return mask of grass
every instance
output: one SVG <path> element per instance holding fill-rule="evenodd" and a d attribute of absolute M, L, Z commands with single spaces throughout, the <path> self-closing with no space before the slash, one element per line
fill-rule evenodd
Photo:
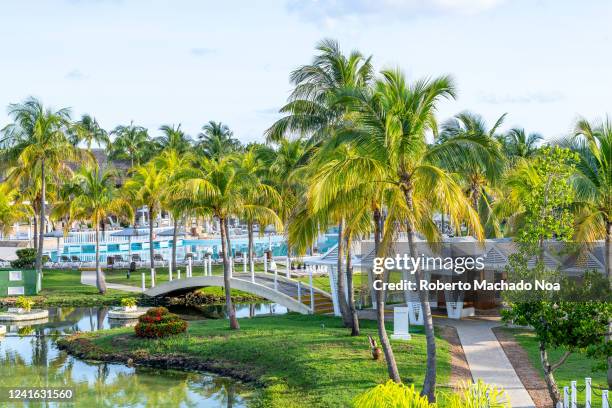
<path fill-rule="evenodd" d="M 578 382 L 577 386 L 579 390 L 584 386 L 584 378 L 591 377 L 593 387 L 600 387 L 607 388 L 606 370 L 602 369 L 594 370 L 595 366 L 599 363 L 606 363 L 603 361 L 598 361 L 585 355 L 586 354 L 578 352 L 570 355 L 566 362 L 555 371 L 554 376 L 563 396 L 563 386 L 570 386 L 570 382 L 574 380 Z M 543 378 L 543 372 L 540 359 L 539 345 L 534 333 L 530 331 L 522 329 L 505 329 L 513 335 L 516 340 L 527 353 L 530 361 Z M 553 363 L 557 362 L 563 354 L 565 350 L 561 349 L 548 350 L 549 360 Z M 593 394 L 593 407 L 601 406 L 601 397 Z M 582 391 L 578 393 L 578 404 L 584 404 L 585 393 Z M 599 389 L 596 393 L 600 394 Z"/>
<path fill-rule="evenodd" d="M 323 316 L 290 314 L 285 316 L 261 317 L 240 320 L 241 330 L 229 331 L 227 320 L 210 320 L 191 322 L 187 334 L 158 340 L 137 339 L 130 328 L 117 329 L 94 333 L 82 334 L 93 341 L 95 348 L 87 347 L 90 351 L 87 357 L 96 359 L 104 355 L 116 355 L 120 353 L 133 353 L 137 355 L 161 355 L 173 353 L 195 357 L 204 361 L 214 361 L 238 371 L 247 372 L 266 385 L 254 393 L 254 406 L 271 407 L 339 407 L 349 406 L 356 395 L 388 379 L 385 360 L 372 361 L 366 335 L 376 336 L 376 323 L 372 321 L 362 321 L 362 336 L 351 337 L 338 318 Z M 416 332 L 411 341 L 405 342 L 392 341 L 398 365 L 404 383 L 414 383 L 419 389 L 424 377 L 426 356 L 425 339 L 422 333 Z M 438 338 L 438 384 L 448 383 L 450 373 L 450 357 L 448 343 Z M 76 346 L 81 342 L 72 341 Z"/>
<path fill-rule="evenodd" d="M 118 305 L 123 297 L 135 296 L 127 292 L 110 289 L 102 296 L 94 286 L 82 285 L 80 281 L 80 271 L 72 270 L 43 270 L 42 290 L 34 299 L 38 306 L 89 306 L 112 305 Z"/>

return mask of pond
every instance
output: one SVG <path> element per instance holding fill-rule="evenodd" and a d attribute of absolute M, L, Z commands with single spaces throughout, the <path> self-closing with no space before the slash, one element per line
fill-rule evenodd
<path fill-rule="evenodd" d="M 72 404 L 44 403 L 32 403 L 28 406 L 39 407 L 71 406 L 82 407 L 248 407 L 249 395 L 254 391 L 250 387 L 230 378 L 209 374 L 128 366 L 119 364 L 84 361 L 69 355 L 56 347 L 55 342 L 59 337 L 78 331 L 94 331 L 136 323 L 109 320 L 107 316 L 108 308 L 102 307 L 83 308 L 49 308 L 49 318 L 43 321 L 15 324 L 1 323 L 8 327 L 6 335 L 0 337 L 0 387 L 69 387 L 74 390 L 75 398 Z M 272 313 L 287 313 L 283 307 L 271 304 L 237 305 L 237 315 L 243 317 Z M 223 307 L 212 306 L 196 311 L 189 309 L 172 310 L 190 320 L 201 319 L 204 314 L 216 317 L 224 317 Z M 12 405 L 0 402 L 2 406 L 24 406 L 19 403 Z"/>

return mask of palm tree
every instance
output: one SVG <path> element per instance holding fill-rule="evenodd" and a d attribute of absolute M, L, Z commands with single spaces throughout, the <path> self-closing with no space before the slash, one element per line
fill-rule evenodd
<path fill-rule="evenodd" d="M 132 208 L 126 200 L 120 195 L 118 190 L 115 186 L 117 181 L 115 173 L 111 168 L 101 172 L 97 164 L 89 167 L 82 167 L 79 172 L 75 174 L 73 195 L 70 205 L 70 220 L 88 220 L 94 225 L 95 233 L 95 245 L 96 285 L 100 293 L 104 294 L 106 290 L 105 277 L 100 265 L 99 245 L 100 235 L 100 228 L 108 214 L 132 216 Z"/>
<path fill-rule="evenodd" d="M 603 124 L 592 124 L 583 118 L 577 121 L 573 137 L 566 141 L 566 145 L 578 153 L 579 157 L 576 176 L 574 181 L 577 198 L 578 216 L 577 220 L 576 237 L 577 241 L 592 242 L 601 239 L 605 239 L 605 250 L 606 276 L 612 281 L 612 157 L 612 121 L 607 117 Z"/>
<path fill-rule="evenodd" d="M 410 256 L 417 259 L 415 233 L 420 232 L 430 243 L 439 240 L 439 232 L 433 222 L 433 212 L 441 210 L 448 214 L 454 226 L 458 226 L 465 222 L 477 238 L 482 238 L 482 228 L 476 213 L 451 174 L 436 164 L 453 156 L 457 157 L 462 154 L 471 154 L 466 147 L 478 143 L 469 137 L 454 137 L 439 145 L 429 146 L 426 140 L 427 131 L 436 132 L 435 108 L 441 98 L 451 98 L 455 96 L 454 84 L 450 78 L 442 77 L 431 80 L 421 80 L 409 85 L 400 71 L 382 71 L 382 78 L 377 81 L 372 91 L 359 91 L 349 93 L 344 97 L 358 113 L 356 120 L 360 129 L 349 132 L 340 140 L 355 143 L 358 150 L 370 157 L 370 168 L 377 170 L 375 176 L 370 179 L 364 171 L 360 177 L 368 177 L 371 182 L 388 184 L 391 188 L 392 205 L 388 205 L 388 213 L 396 217 L 393 213 L 404 213 L 403 220 L 407 233 Z M 428 292 L 417 290 L 423 314 L 427 348 L 427 369 L 422 392 L 431 402 L 435 402 L 436 364 L 436 345 Z M 418 269 L 415 274 L 417 282 L 424 278 Z M 385 178 L 380 178 L 383 169 Z"/>
<path fill-rule="evenodd" d="M 155 141 L 163 151 L 169 149 L 182 153 L 188 152 L 192 145 L 192 141 L 190 137 L 184 133 L 181 127 L 181 123 L 177 126 L 173 125 L 165 125 L 161 126 L 162 136 L 157 137 Z"/>
<path fill-rule="evenodd" d="M 259 155 L 260 147 L 255 145 L 250 148 L 244 153 L 240 154 L 236 157 L 236 161 L 238 169 L 238 177 L 243 179 L 242 186 L 243 190 L 244 202 L 240 216 L 247 223 L 248 237 L 248 263 L 250 266 L 254 256 L 254 224 L 257 223 L 260 227 L 260 234 L 263 233 L 264 227 L 273 223 L 277 231 L 282 231 L 283 225 L 282 221 L 274 210 L 279 207 L 282 199 L 272 182 L 269 176 L 269 169 Z"/>
<path fill-rule="evenodd" d="M 70 125 L 70 109 L 64 108 L 56 111 L 45 109 L 41 102 L 33 97 L 22 103 L 9 105 L 8 112 L 14 121 L 3 129 L 4 137 L 1 144 L 5 147 L 4 160 L 19 170 L 15 173 L 25 177 L 15 177 L 22 180 L 30 173 L 36 176 L 30 179 L 39 190 L 39 219 L 36 270 L 42 273 L 42 257 L 46 219 L 47 184 L 48 180 L 54 178 L 55 174 L 69 170 L 67 163 L 83 158 L 79 150 L 70 143 L 66 135 Z"/>
<path fill-rule="evenodd" d="M 242 177 L 236 165 L 235 158 L 230 155 L 216 160 L 205 157 L 197 158 L 191 167 L 184 169 L 178 177 L 183 183 L 185 190 L 185 197 L 193 202 L 193 210 L 203 215 L 210 214 L 217 218 L 220 224 L 224 272 L 224 284 L 227 312 L 229 316 L 231 329 L 239 329 L 235 308 L 231 298 L 231 278 L 232 272 L 229 257 L 229 251 L 231 251 L 231 243 L 229 237 L 229 231 L 228 220 L 230 216 L 242 213 L 245 204 L 244 189 L 244 183 L 249 182 L 248 178 Z"/>
<path fill-rule="evenodd" d="M 99 124 L 95 118 L 87 114 L 84 114 L 79 121 L 77 121 L 71 129 L 70 140 L 75 146 L 82 142 L 85 142 L 88 150 L 91 150 L 91 146 L 94 141 L 99 146 L 104 144 L 107 148 L 110 143 L 110 140 L 107 133 Z"/>
<path fill-rule="evenodd" d="M 182 180 L 178 178 L 182 171 L 189 167 L 194 157 L 189 153 L 182 154 L 178 151 L 169 147 L 160 153 L 154 160 L 155 164 L 164 174 L 167 181 L 166 187 L 162 197 L 162 203 L 164 208 L 170 212 L 173 222 L 173 242 L 171 259 L 172 269 L 176 271 L 176 245 L 178 234 L 179 221 L 192 205 L 189 199 L 185 197 L 185 192 Z"/>
<path fill-rule="evenodd" d="M 6 183 L 0 183 L 0 232 L 4 235 L 9 234 L 12 229 L 14 224 L 29 217 L 30 212 L 28 207 L 22 203 L 18 202 L 18 191 Z"/>
<path fill-rule="evenodd" d="M 290 80 L 295 86 L 286 105 L 280 111 L 286 115 L 266 131 L 267 141 L 280 142 L 289 134 L 308 137 L 307 150 L 315 149 L 324 141 L 344 126 L 350 119 L 351 114 L 347 107 L 337 102 L 337 94 L 345 90 L 367 86 L 372 76 L 371 57 L 364 57 L 359 51 L 352 51 L 347 57 L 343 54 L 337 42 L 326 38 L 315 47 L 319 53 L 313 58 L 313 63 L 299 67 L 291 73 Z M 344 239 L 343 218 L 338 219 L 338 293 L 345 293 L 346 278 L 342 271 Z M 343 296 L 339 296 L 339 304 L 344 323 L 348 326 L 352 326 L 347 299 Z M 308 152 L 307 157 L 313 152 Z"/>
<path fill-rule="evenodd" d="M 479 213 L 482 225 L 486 225 L 490 234 L 499 237 L 501 233 L 499 224 L 492 213 L 492 203 L 498 193 L 495 189 L 499 182 L 505 166 L 503 153 L 499 141 L 496 137 L 496 131 L 503 122 L 506 114 L 499 117 L 489 130 L 481 116 L 468 112 L 462 112 L 443 124 L 441 133 L 436 142 L 440 144 L 458 138 L 468 140 L 463 144 L 468 154 L 463 154 L 457 157 L 453 156 L 444 156 L 445 162 L 440 163 L 441 166 L 459 176 L 465 192 L 470 201 L 473 209 Z"/>
<path fill-rule="evenodd" d="M 119 125 L 110 133 L 116 137 L 112 144 L 108 146 L 110 159 L 123 159 L 130 160 L 130 166 L 139 165 L 152 153 L 152 144 L 146 128 L 140 126 L 136 126 L 131 122 L 128 126 Z"/>
<path fill-rule="evenodd" d="M 500 137 L 499 138 L 509 159 L 513 160 L 517 158 L 529 158 L 534 156 L 538 149 L 537 145 L 543 138 L 539 133 L 533 133 L 527 134 L 523 128 L 513 128 L 506 134 Z"/>
<path fill-rule="evenodd" d="M 565 141 L 565 145 L 578 153 L 579 158 L 576 175 L 574 179 L 577 212 L 576 223 L 576 241 L 593 242 L 601 239 L 605 239 L 605 264 L 607 278 L 612 286 L 612 162 L 612 122 L 608 116 L 602 124 L 592 124 L 584 119 L 578 120 L 575 126 L 574 135 L 571 139 Z M 612 386 L 612 357 L 608 357 L 608 369 L 607 378 L 609 386 Z M 612 334 L 612 322 L 610 322 L 609 329 Z"/>
<path fill-rule="evenodd" d="M 198 135 L 199 141 L 197 145 L 205 157 L 215 160 L 220 160 L 228 155 L 241 149 L 241 144 L 239 140 L 233 137 L 233 133 L 229 128 L 229 127 L 221 122 L 210 121 L 202 127 L 202 132 Z"/>
<path fill-rule="evenodd" d="M 132 204 L 138 206 L 147 208 L 148 213 L 149 235 L 149 243 L 150 267 L 153 273 L 155 273 L 154 254 L 154 243 L 153 224 L 156 217 L 161 211 L 163 202 L 164 195 L 167 189 L 167 173 L 161 169 L 153 162 L 133 168 L 131 177 L 126 182 L 124 186 L 126 193 L 131 199 Z"/>

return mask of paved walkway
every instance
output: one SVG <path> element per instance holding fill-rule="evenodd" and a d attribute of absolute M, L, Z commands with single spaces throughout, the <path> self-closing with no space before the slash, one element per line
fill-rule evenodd
<path fill-rule="evenodd" d="M 487 383 L 503 387 L 508 395 L 512 408 L 534 408 L 535 404 L 528 392 L 523 385 L 507 357 L 500 343 L 491 329 L 501 324 L 497 321 L 493 321 L 470 319 L 463 320 L 436 319 L 436 322 L 443 320 L 445 324 L 456 328 L 474 381 L 481 379 Z"/>
<path fill-rule="evenodd" d="M 91 270 L 81 270 L 81 284 L 92 286 L 96 286 L 96 272 Z M 106 285 L 108 289 L 114 289 L 123 291 L 128 292 L 133 292 L 142 293 L 142 289 L 138 287 L 131 286 L 122 284 L 110 283 L 107 282 Z"/>

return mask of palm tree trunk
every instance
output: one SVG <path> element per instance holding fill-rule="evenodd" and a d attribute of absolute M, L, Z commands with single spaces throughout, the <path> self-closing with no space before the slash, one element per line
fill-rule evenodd
<path fill-rule="evenodd" d="M 172 271 L 176 271 L 176 251 L 177 247 L 178 225 L 178 217 L 173 217 L 174 224 L 173 227 L 173 243 L 171 257 Z"/>
<path fill-rule="evenodd" d="M 540 357 L 542 365 L 544 369 L 544 378 L 550 395 L 553 402 L 553 406 L 556 406 L 560 399 L 560 393 L 557 385 L 553 375 L 553 371 L 549 362 L 546 349 L 540 341 L 539 350 L 540 348 Z"/>
<path fill-rule="evenodd" d="M 348 291 L 348 304 L 350 313 L 351 331 L 351 336 L 358 336 L 360 333 L 359 320 L 356 309 L 355 304 L 354 293 L 353 270 L 351 259 L 351 234 L 347 232 L 346 237 L 346 247 L 347 251 L 346 258 L 346 275 Z"/>
<path fill-rule="evenodd" d="M 248 261 L 249 269 L 250 271 L 250 267 L 252 260 L 253 262 L 253 222 L 249 221 L 247 224 L 248 234 Z"/>
<path fill-rule="evenodd" d="M 426 375 L 423 384 L 423 388 L 420 394 L 427 396 L 430 403 L 435 403 L 436 373 L 436 348 L 433 321 L 430 307 L 428 290 L 419 290 L 419 283 L 423 278 L 420 270 L 416 270 L 415 275 L 417 283 L 417 290 L 423 314 L 426 340 L 427 358 Z M 414 229 L 411 218 L 408 218 L 406 224 L 410 255 L 413 259 L 417 259 L 418 255 L 417 256 L 414 239 Z M 405 200 L 409 211 L 413 210 L 412 190 L 407 182 L 408 186 L 404 190 Z"/>
<path fill-rule="evenodd" d="M 344 219 L 341 219 L 338 225 L 337 263 L 337 296 L 342 319 L 346 328 L 351 327 L 350 314 L 346 294 L 346 279 L 343 270 L 344 224 Z"/>
<path fill-rule="evenodd" d="M 223 256 L 224 276 L 224 286 L 227 312 L 230 320 L 230 329 L 239 330 L 239 324 L 236 317 L 236 312 L 231 297 L 230 265 L 227 246 L 228 246 L 227 236 L 227 228 L 226 219 L 222 217 L 219 217 L 221 234 L 221 240 Z"/>
<path fill-rule="evenodd" d="M 101 269 L 99 259 L 99 222 L 95 222 L 96 225 L 95 230 L 95 254 L 96 260 L 95 258 L 96 276 L 96 284 L 97 288 L 101 294 L 105 293 L 107 289 L 104 276 Z"/>
<path fill-rule="evenodd" d="M 41 162 L 41 193 L 40 220 L 40 227 L 38 233 L 39 234 L 38 241 L 38 245 L 35 264 L 37 273 L 40 274 L 42 273 L 42 257 L 44 240 L 45 218 L 45 205 L 46 195 L 45 164 L 44 159 Z"/>
<path fill-rule="evenodd" d="M 376 311 L 378 335 L 385 358 L 390 379 L 397 383 L 401 383 L 401 380 L 392 348 L 386 331 L 384 309 L 384 290 L 375 290 L 376 298 Z M 382 256 L 381 245 L 382 227 L 380 209 L 376 207 L 373 215 L 375 227 L 374 242 L 376 256 Z M 374 274 L 374 281 L 381 281 L 381 274 Z"/>
<path fill-rule="evenodd" d="M 606 274 L 608 279 L 608 283 L 612 286 L 612 220 L 607 220 L 606 225 L 605 249 L 606 267 Z M 609 356 L 607 360 L 608 369 L 607 370 L 607 377 L 608 387 L 612 389 L 612 356 Z M 612 341 L 612 321 L 609 321 L 608 325 L 608 329 L 607 342 Z"/>
<path fill-rule="evenodd" d="M 153 212 L 151 207 L 150 206 L 148 211 L 149 217 L 149 241 L 150 246 L 149 250 L 150 256 L 150 267 L 153 271 L 153 274 L 155 274 L 154 269 L 155 269 L 154 258 L 154 252 L 153 231 Z"/>

